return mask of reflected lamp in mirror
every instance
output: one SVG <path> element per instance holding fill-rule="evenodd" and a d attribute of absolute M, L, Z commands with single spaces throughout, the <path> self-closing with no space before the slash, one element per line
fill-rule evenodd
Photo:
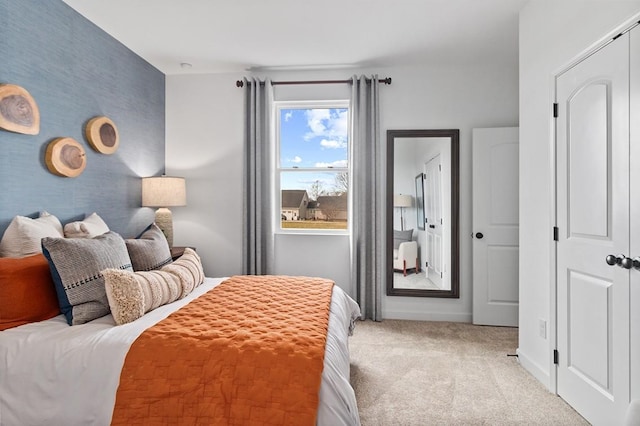
<path fill-rule="evenodd" d="M 155 214 L 155 224 L 162 230 L 168 241 L 169 247 L 173 247 L 173 227 L 172 214 L 168 207 L 182 206 L 186 206 L 186 188 L 185 179 L 181 177 L 164 176 L 142 178 L 142 207 L 157 207 Z"/>
<path fill-rule="evenodd" d="M 404 209 L 413 205 L 413 199 L 411 195 L 398 194 L 394 196 L 394 207 L 400 208 L 401 216 L 401 230 L 404 230 Z"/>

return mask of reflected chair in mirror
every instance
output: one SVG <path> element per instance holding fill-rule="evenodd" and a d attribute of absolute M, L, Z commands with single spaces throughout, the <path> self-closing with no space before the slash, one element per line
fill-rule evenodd
<path fill-rule="evenodd" d="M 402 271 L 405 277 L 408 269 L 414 269 L 416 274 L 419 272 L 418 243 L 412 240 L 413 236 L 413 229 L 403 231 L 394 230 L 393 271 Z"/>

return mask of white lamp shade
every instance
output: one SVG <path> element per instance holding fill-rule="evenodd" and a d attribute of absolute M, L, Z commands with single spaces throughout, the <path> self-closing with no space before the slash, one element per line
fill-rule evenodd
<path fill-rule="evenodd" d="M 406 195 L 400 194 L 394 196 L 394 207 L 411 207 L 412 205 L 412 201 L 413 199 L 411 195 Z"/>
<path fill-rule="evenodd" d="M 142 179 L 142 207 L 161 207 L 186 206 L 186 190 L 185 179 L 181 177 L 160 176 L 158 177 L 148 177 Z"/>

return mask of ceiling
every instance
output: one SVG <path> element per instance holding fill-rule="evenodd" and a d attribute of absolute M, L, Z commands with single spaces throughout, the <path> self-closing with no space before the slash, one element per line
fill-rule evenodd
<path fill-rule="evenodd" d="M 436 63 L 461 64 L 477 62 L 493 62 L 518 63 L 518 13 L 528 0 L 215 0 L 62 0 L 67 4 L 166 74 L 243 72 L 248 71 L 411 66 Z M 191 67 L 180 65 L 187 62 Z"/>

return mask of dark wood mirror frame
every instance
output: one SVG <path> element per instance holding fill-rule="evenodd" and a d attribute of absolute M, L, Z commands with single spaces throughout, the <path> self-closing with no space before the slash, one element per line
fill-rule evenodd
<path fill-rule="evenodd" d="M 387 293 L 388 296 L 434 297 L 441 298 L 459 298 L 459 201 L 459 129 L 430 129 L 428 130 L 387 130 L 387 194 L 386 207 L 387 211 L 386 230 Z M 451 142 L 451 222 L 452 226 L 451 233 L 451 250 L 450 257 L 451 279 L 451 290 L 444 290 L 412 289 L 394 288 L 393 281 L 393 206 L 394 184 L 394 151 L 396 138 L 430 138 L 450 138 Z"/>

